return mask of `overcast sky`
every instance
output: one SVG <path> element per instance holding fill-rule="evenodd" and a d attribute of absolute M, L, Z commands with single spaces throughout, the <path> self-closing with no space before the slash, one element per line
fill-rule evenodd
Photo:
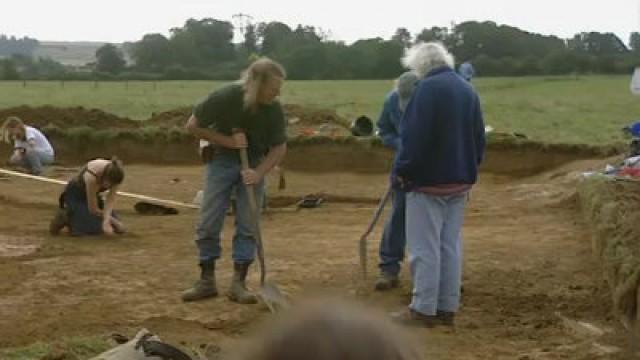
<path fill-rule="evenodd" d="M 426 26 L 448 26 L 453 22 L 489 20 L 518 27 L 533 32 L 556 35 L 565 38 L 584 31 L 615 32 L 626 44 L 631 31 L 640 31 L 640 0 L 460 0 L 439 2 L 424 0 L 385 1 L 323 0 L 181 0 L 175 1 L 153 0 L 112 0 L 108 1 L 82 0 L 5 0 L 0 15 L 0 33 L 19 36 L 28 36 L 43 40 L 77 41 L 82 40 L 118 42 L 139 40 L 146 33 L 158 32 L 168 35 L 169 28 L 182 26 L 186 19 L 209 17 L 232 21 L 232 15 L 240 13 L 251 15 L 255 21 L 281 21 L 293 27 L 298 24 L 311 25 L 330 31 L 331 39 L 349 42 L 362 38 L 377 37 L 389 38 L 397 27 L 406 27 L 414 34 Z"/>

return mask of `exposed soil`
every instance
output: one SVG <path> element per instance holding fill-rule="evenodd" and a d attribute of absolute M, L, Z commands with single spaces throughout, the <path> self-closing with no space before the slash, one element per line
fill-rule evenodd
<path fill-rule="evenodd" d="M 0 110 L 0 120 L 4 121 L 8 116 L 17 116 L 30 125 L 40 128 L 50 127 L 54 126 L 60 129 L 67 129 L 77 127 L 88 127 L 99 130 L 110 129 L 134 129 L 142 127 L 155 127 L 165 129 L 178 128 L 182 129 L 192 111 L 191 107 L 184 107 L 158 113 L 153 113 L 151 117 L 144 121 L 137 121 L 121 117 L 96 109 L 86 109 L 82 107 L 61 108 L 50 106 L 31 107 L 27 105 Z M 288 136 L 312 136 L 316 135 L 331 136 L 343 136 L 351 134 L 346 125 L 346 120 L 342 118 L 333 110 L 309 108 L 300 105 L 286 104 L 284 109 L 288 124 Z"/>
<path fill-rule="evenodd" d="M 423 353 L 431 359 L 557 359 L 626 358 L 626 334 L 614 317 L 608 288 L 603 285 L 602 271 L 591 253 L 590 232 L 577 209 L 575 187 L 580 172 L 602 167 L 602 160 L 580 160 L 609 154 L 593 148 L 529 143 L 514 144 L 511 140 L 490 143 L 479 185 L 474 190 L 466 214 L 464 297 L 456 331 L 414 330 Z M 248 333 L 271 318 L 262 306 L 239 306 L 222 297 L 201 303 L 183 304 L 179 298 L 180 291 L 190 286 L 197 276 L 194 235 L 197 211 L 183 209 L 178 216 L 149 217 L 133 211 L 134 200 L 120 199 L 118 209 L 132 232 L 121 239 L 50 237 L 46 229 L 55 209 L 59 186 L 0 176 L 0 295 L 0 349 L 79 335 L 105 335 L 115 332 L 131 335 L 144 326 L 172 343 L 185 345 L 214 344 L 222 349 L 222 358 L 246 341 Z M 331 142 L 333 137 L 347 134 L 346 122 L 330 110 L 318 110 L 286 105 L 290 136 L 325 135 L 328 141 L 297 142 L 286 158 L 287 189 L 277 191 L 278 178 L 269 179 L 269 208 L 262 222 L 271 279 L 295 300 L 319 293 L 355 299 L 384 311 L 398 310 L 409 301 L 409 276 L 404 269 L 402 288 L 384 295 L 372 291 L 373 277 L 364 282 L 359 278 L 357 242 L 369 221 L 378 200 L 385 190 L 393 154 L 382 147 L 368 144 Z M 125 191 L 189 202 L 202 186 L 202 172 L 192 139 L 173 142 L 148 140 L 142 147 L 137 139 L 119 139 L 118 144 L 54 139 L 59 163 L 70 167 L 54 166 L 50 176 L 66 180 L 74 174 L 76 165 L 91 157 L 116 154 L 128 164 Z M 183 108 L 153 115 L 148 121 L 136 121 L 85 108 L 22 107 L 0 110 L 0 120 L 13 114 L 38 127 L 53 125 L 60 128 L 87 126 L 98 129 L 182 126 L 192 110 Z M 224 292 L 231 276 L 230 248 L 233 218 L 227 218 L 223 258 L 218 268 L 219 288 Z M 296 210 L 295 203 L 306 194 L 319 194 L 326 200 L 319 208 Z M 369 237 L 369 274 L 374 274 L 381 228 Z M 587 322 L 603 330 L 606 335 L 587 335 L 574 320 Z M 251 270 L 250 285 L 257 285 L 258 270 Z M 0 148 L 0 157 L 6 157 L 7 146 Z M 605 354 L 608 345 L 615 347 L 612 355 Z M 134 163 L 158 163 L 162 166 L 138 165 Z"/>
<path fill-rule="evenodd" d="M 338 136 L 348 135 L 351 132 L 345 127 L 346 119 L 342 118 L 333 110 L 309 108 L 300 105 L 292 104 L 284 104 L 284 110 L 288 123 L 288 131 L 290 136 L 306 136 L 315 135 Z M 185 107 L 164 112 L 153 114 L 149 120 L 144 122 L 146 125 L 167 128 L 183 126 L 186 120 L 190 115 L 193 110 L 189 107 Z"/>
<path fill-rule="evenodd" d="M 83 107 L 76 107 L 64 108 L 49 106 L 32 107 L 28 106 L 21 106 L 0 110 L 0 122 L 9 116 L 16 116 L 20 118 L 27 124 L 40 128 L 52 125 L 62 129 L 84 126 L 86 126 L 96 129 L 123 128 L 135 128 L 139 126 L 139 122 L 130 119 L 117 116 L 98 109 L 87 109 Z"/>
<path fill-rule="evenodd" d="M 155 114 L 147 121 L 136 121 L 110 114 L 97 109 L 19 106 L 14 108 L 0 110 L 0 120 L 12 115 L 21 117 L 26 123 L 40 127 L 55 126 L 63 131 L 53 131 L 48 133 L 56 151 L 56 162 L 61 165 L 81 163 L 91 158 L 116 155 L 127 163 L 178 164 L 198 164 L 197 143 L 192 137 L 167 135 L 177 128 L 181 129 L 191 112 L 191 108 L 186 107 Z M 372 144 L 370 140 L 350 141 L 346 121 L 330 109 L 318 109 L 286 104 L 284 108 L 289 124 L 288 128 L 289 136 L 296 139 L 290 142 L 290 151 L 286 160 L 286 167 L 292 170 L 318 173 L 352 171 L 367 173 L 387 173 L 394 155 L 380 144 Z M 545 171 L 575 160 L 609 156 L 621 150 L 615 147 L 598 147 L 579 145 L 547 144 L 515 139 L 509 135 L 492 134 L 482 170 L 486 172 L 519 176 L 527 176 Z M 67 134 L 63 130 L 76 127 L 88 127 L 99 130 L 125 130 L 114 142 L 110 137 L 117 133 L 101 134 L 89 131 Z M 0 159 L 10 157 L 11 146 L 0 146 Z M 138 130 L 143 127 L 161 128 L 168 131 L 152 131 Z M 136 134 L 127 135 L 126 130 L 136 130 Z"/>
<path fill-rule="evenodd" d="M 194 226 L 198 218 L 196 211 L 182 210 L 180 215 L 169 217 L 140 216 L 133 211 L 133 201 L 121 198 L 117 207 L 132 232 L 120 239 L 51 237 L 46 232 L 61 187 L 14 178 L 0 182 L 0 243 L 36 246 L 38 250 L 25 256 L 0 251 L 0 349 L 77 335 L 101 335 L 116 332 L 132 335 L 141 327 L 146 327 L 172 343 L 186 345 L 207 343 L 221 346 L 223 357 L 244 341 L 251 330 L 272 317 L 262 306 L 235 305 L 223 297 L 194 304 L 182 304 L 178 295 L 197 278 Z M 465 256 L 463 307 L 459 314 L 456 330 L 411 330 L 420 340 L 420 351 L 429 359 L 566 359 L 625 358 L 626 335 L 611 314 L 611 302 L 597 263 L 591 253 L 590 235 L 575 205 L 575 173 L 602 166 L 601 161 L 574 162 L 537 176 L 516 178 L 483 173 L 468 205 L 464 230 Z M 402 308 L 409 301 L 409 278 L 405 265 L 400 289 L 387 293 L 372 292 L 373 276 L 365 282 L 359 279 L 357 242 L 374 211 L 375 202 L 384 191 L 388 175 L 356 173 L 312 173 L 287 171 L 287 190 L 278 193 L 276 177 L 269 180 L 271 199 L 283 199 L 282 207 L 309 193 L 329 193 L 329 200 L 317 209 L 295 211 L 294 207 L 274 208 L 265 215 L 262 223 L 271 280 L 295 299 L 319 293 L 356 299 L 386 312 Z M 202 168 L 195 166 L 167 167 L 129 166 L 124 190 L 189 202 L 202 185 Z M 224 254 L 218 268 L 219 290 L 226 290 L 231 274 L 230 248 L 233 219 L 229 216 L 223 242 Z M 374 274 L 381 226 L 369 239 L 369 274 Z M 605 331 L 603 336 L 584 335 L 571 326 L 573 320 L 585 321 Z M 613 355 L 603 355 L 602 346 L 614 346 L 623 351 Z M 56 169 L 52 176 L 63 179 L 72 175 L 67 169 Z M 250 286 L 255 287 L 258 281 L 258 269 L 251 269 Z"/>
<path fill-rule="evenodd" d="M 350 133 L 346 126 L 347 120 L 339 116 L 335 110 L 323 109 L 310 109 L 299 105 L 291 104 L 285 104 L 284 110 L 288 120 L 288 131 L 291 136 L 300 136 L 321 135 L 334 137 L 339 136 L 349 135 Z"/>
<path fill-rule="evenodd" d="M 144 122 L 146 124 L 150 126 L 154 126 L 166 128 L 176 127 L 175 126 L 179 127 L 183 126 L 193 111 L 191 107 L 184 107 L 180 108 L 158 113 L 152 113 L 151 118 Z"/>

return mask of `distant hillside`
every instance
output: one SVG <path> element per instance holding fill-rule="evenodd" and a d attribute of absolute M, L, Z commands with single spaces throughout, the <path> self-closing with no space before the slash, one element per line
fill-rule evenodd
<path fill-rule="evenodd" d="M 40 44 L 34 53 L 34 57 L 48 57 L 65 65 L 77 66 L 81 66 L 91 62 L 95 62 L 95 56 L 96 50 L 106 43 L 102 42 L 73 42 L 51 41 L 41 41 Z M 116 44 L 114 45 L 121 46 L 121 44 Z"/>

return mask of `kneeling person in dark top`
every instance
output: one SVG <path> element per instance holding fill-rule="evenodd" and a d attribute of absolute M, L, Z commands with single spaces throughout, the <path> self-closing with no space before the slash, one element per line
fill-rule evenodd
<path fill-rule="evenodd" d="M 69 181 L 59 199 L 59 208 L 50 225 L 50 232 L 54 235 L 58 235 L 63 228 L 68 227 L 71 234 L 75 236 L 104 234 L 109 235 L 125 233 L 125 227 L 113 211 L 118 187 L 124 181 L 124 169 L 121 161 L 116 158 L 109 159 L 95 159 L 88 162 L 77 175 Z M 106 193 L 106 201 L 101 197 L 102 193 Z"/>

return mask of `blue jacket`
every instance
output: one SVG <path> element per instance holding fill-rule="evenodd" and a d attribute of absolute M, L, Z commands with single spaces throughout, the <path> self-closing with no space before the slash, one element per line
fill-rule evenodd
<path fill-rule="evenodd" d="M 387 94 L 384 102 L 383 109 L 377 122 L 378 131 L 378 135 L 381 139 L 384 145 L 397 151 L 400 146 L 400 124 L 402 116 L 402 111 L 399 105 L 399 94 L 395 90 Z"/>
<path fill-rule="evenodd" d="M 441 67 L 431 71 L 418 85 L 402 119 L 401 147 L 394 163 L 394 175 L 403 178 L 404 189 L 409 191 L 417 187 L 451 184 L 474 184 L 477 180 L 478 166 L 484 157 L 485 141 L 484 123 L 479 98 L 470 84 L 457 75 L 453 69 L 446 67 Z"/>

